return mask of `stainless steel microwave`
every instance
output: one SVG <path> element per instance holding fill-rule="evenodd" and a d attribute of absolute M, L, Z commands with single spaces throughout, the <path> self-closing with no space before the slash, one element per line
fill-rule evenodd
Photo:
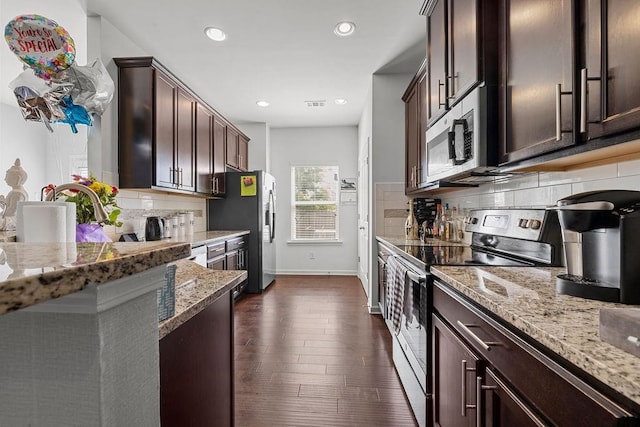
<path fill-rule="evenodd" d="M 493 140 L 489 146 L 489 133 L 495 138 L 495 132 L 489 132 L 488 113 L 489 108 L 498 109 L 495 105 L 491 107 L 488 99 L 489 89 L 485 86 L 479 86 L 469 93 L 426 131 L 427 182 L 431 183 L 439 181 L 464 182 L 473 182 L 485 180 L 489 172 L 496 169 L 498 140 Z"/>

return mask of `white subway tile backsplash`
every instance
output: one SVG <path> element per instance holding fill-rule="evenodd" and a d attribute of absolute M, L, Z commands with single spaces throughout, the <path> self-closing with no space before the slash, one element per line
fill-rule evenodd
<path fill-rule="evenodd" d="M 640 158 L 639 160 L 635 160 L 618 163 L 618 176 L 620 177 L 636 175 L 640 175 Z"/>
<path fill-rule="evenodd" d="M 565 185 L 541 187 L 532 189 L 514 191 L 514 207 L 543 207 L 555 205 L 558 200 L 572 194 L 571 185 L 567 184 Z"/>
<path fill-rule="evenodd" d="M 633 190 L 640 191 L 640 176 L 634 175 L 636 176 L 628 176 L 597 181 L 584 182 L 572 184 L 572 193 L 579 193 L 587 191 L 615 189 Z"/>
<path fill-rule="evenodd" d="M 568 184 L 587 181 L 592 181 L 617 177 L 617 164 L 611 164 L 609 165 L 605 165 L 582 169 L 564 172 L 542 172 L 539 174 L 540 186 L 546 186 Z"/>
<path fill-rule="evenodd" d="M 537 172 L 532 174 L 528 174 L 526 175 L 513 177 L 508 180 L 503 180 L 498 182 L 494 184 L 495 192 L 509 191 L 513 190 L 517 190 L 531 188 L 535 188 L 539 185 Z"/>

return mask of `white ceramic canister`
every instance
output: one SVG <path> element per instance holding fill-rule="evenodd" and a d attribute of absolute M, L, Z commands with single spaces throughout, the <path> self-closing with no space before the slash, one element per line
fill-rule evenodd
<path fill-rule="evenodd" d="M 187 235 L 189 235 L 193 234 L 194 230 L 194 212 L 186 212 L 184 213 L 185 217 L 185 231 Z"/>
<path fill-rule="evenodd" d="M 178 215 L 177 213 L 178 225 L 178 232 L 177 236 L 180 237 L 180 236 L 184 237 L 185 236 L 186 228 L 186 215 L 183 213 L 179 213 Z"/>

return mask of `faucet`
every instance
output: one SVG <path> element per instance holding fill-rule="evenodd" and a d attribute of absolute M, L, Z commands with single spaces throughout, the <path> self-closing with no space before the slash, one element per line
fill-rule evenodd
<path fill-rule="evenodd" d="M 57 195 L 66 190 L 76 190 L 85 194 L 91 199 L 94 209 L 95 218 L 98 223 L 108 220 L 109 216 L 95 191 L 88 187 L 87 186 L 75 183 L 67 183 L 55 187 L 55 191 L 51 191 L 45 196 L 45 201 L 52 201 Z"/>

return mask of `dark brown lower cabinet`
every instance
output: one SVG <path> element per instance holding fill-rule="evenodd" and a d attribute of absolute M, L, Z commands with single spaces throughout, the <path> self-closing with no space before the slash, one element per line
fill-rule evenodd
<path fill-rule="evenodd" d="M 160 358 L 160 390 L 161 426 L 233 426 L 234 403 L 233 370 L 233 302 L 229 291 L 199 313 L 160 340 L 159 346 Z"/>
<path fill-rule="evenodd" d="M 575 368 L 570 371 L 565 367 L 566 363 L 532 345 L 526 337 L 512 331 L 475 306 L 464 297 L 446 285 L 435 280 L 433 290 L 433 395 L 435 424 L 441 426 L 543 426 L 547 425 L 570 426 L 640 426 L 638 415 L 626 399 L 597 384 Z"/>

